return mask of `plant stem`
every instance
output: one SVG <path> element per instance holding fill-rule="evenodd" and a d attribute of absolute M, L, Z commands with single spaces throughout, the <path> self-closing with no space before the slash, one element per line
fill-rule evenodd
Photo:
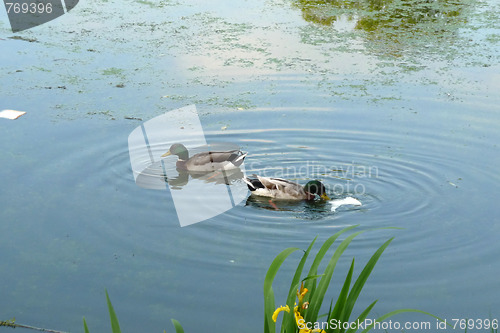
<path fill-rule="evenodd" d="M 6 321 L 0 321 L 0 327 L 2 326 L 16 328 L 23 328 L 35 330 L 44 332 L 55 333 L 68 333 L 66 332 L 60 331 L 42 328 L 32 326 L 28 325 L 20 324 L 14 322 L 14 320 L 10 320 Z"/>

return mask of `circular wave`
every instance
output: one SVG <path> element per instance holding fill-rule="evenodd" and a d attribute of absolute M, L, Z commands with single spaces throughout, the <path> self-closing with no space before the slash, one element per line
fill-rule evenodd
<path fill-rule="evenodd" d="M 214 267 L 228 267 L 235 265 L 250 269 L 261 267 L 263 258 L 248 257 L 249 250 L 274 254 L 288 246 L 301 244 L 305 247 L 316 236 L 327 237 L 348 225 L 359 224 L 364 228 L 379 227 L 397 227 L 412 228 L 411 234 L 403 233 L 397 237 L 411 247 L 437 232 L 436 216 L 445 216 L 447 208 L 441 199 L 461 181 L 455 176 L 463 173 L 462 164 L 455 157 L 442 155 L 442 151 L 454 149 L 451 142 L 429 133 L 409 137 L 405 134 L 380 130 L 370 132 L 342 130 L 276 128 L 278 129 L 230 130 L 214 133 L 206 133 L 208 142 L 220 141 L 236 143 L 249 153 L 245 163 L 246 175 L 255 173 L 263 176 L 287 178 L 304 184 L 311 179 L 319 179 L 324 183 L 330 196 L 342 198 L 350 195 L 363 202 L 361 207 L 345 206 L 332 213 L 327 203 L 276 203 L 272 205 L 266 200 L 249 199 L 220 215 L 180 230 L 175 208 L 169 190 L 155 191 L 142 189 L 135 185 L 127 149 L 121 142 L 112 142 L 104 147 L 90 148 L 70 158 L 94 161 L 87 165 L 91 177 L 88 181 L 99 189 L 107 188 L 111 197 L 113 191 L 122 191 L 121 202 L 115 204 L 129 223 L 125 226 L 113 215 L 99 215 L 100 220 L 108 221 L 106 225 L 90 224 L 90 232 L 99 233 L 102 239 L 115 239 L 117 248 L 134 250 L 156 260 L 166 261 L 170 257 L 197 265 L 208 265 Z M 437 243 L 421 251 L 448 251 Z M 371 247 L 380 240 L 368 237 L 363 246 Z M 495 177 L 492 168 L 480 170 L 485 177 Z"/>

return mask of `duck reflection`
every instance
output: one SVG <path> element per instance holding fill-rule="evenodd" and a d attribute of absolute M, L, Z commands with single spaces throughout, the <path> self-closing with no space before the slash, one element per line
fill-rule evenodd
<path fill-rule="evenodd" d="M 244 177 L 243 162 L 247 154 L 242 152 L 237 145 L 229 143 L 216 143 L 202 146 L 191 149 L 194 154 L 191 158 L 187 149 L 183 144 L 176 143 L 171 145 L 169 150 L 161 156 L 160 160 L 152 163 L 138 174 L 136 181 L 138 186 L 149 189 L 165 189 L 166 183 L 172 189 L 179 190 L 186 186 L 190 181 L 197 180 L 199 184 L 230 185 Z M 177 161 L 169 156 L 177 156 Z M 204 192 L 201 187 L 200 192 Z"/>
<path fill-rule="evenodd" d="M 238 168 L 241 166 L 247 154 L 242 152 L 237 146 L 235 150 L 233 145 L 226 144 L 208 145 L 207 146 L 213 149 L 195 154 L 190 159 L 188 149 L 182 144 L 176 143 L 171 145 L 170 149 L 160 157 L 166 157 L 171 155 L 175 155 L 179 158 L 176 163 L 176 168 L 179 170 L 202 173 L 211 172 L 218 170 L 230 170 Z"/>
<path fill-rule="evenodd" d="M 228 143 L 216 143 L 200 147 L 193 149 L 194 154 L 191 158 L 187 149 L 182 143 L 176 143 L 171 145 L 168 151 L 160 157 L 163 157 L 166 165 L 165 170 L 165 181 L 170 185 L 171 189 L 182 189 L 191 180 L 200 180 L 204 184 L 229 185 L 243 178 L 244 174 L 240 167 L 248 153 L 243 153 L 240 148 L 236 145 Z M 175 164 L 176 174 L 167 166 L 171 166 L 173 160 L 167 157 L 172 155 L 177 156 L 177 160 Z"/>
<path fill-rule="evenodd" d="M 217 185 L 230 185 L 236 182 L 241 180 L 245 175 L 239 167 L 234 169 L 228 170 L 218 170 L 210 172 L 195 172 L 183 170 L 177 170 L 178 172 L 177 176 L 169 177 L 164 173 L 164 181 L 167 182 L 171 189 L 182 189 L 191 180 L 195 180 L 203 181 L 203 183 L 207 184 L 211 183 Z"/>
<path fill-rule="evenodd" d="M 246 201 L 245 206 L 251 206 L 256 207 L 262 209 L 270 210 L 287 211 L 292 211 L 297 210 L 297 201 L 285 200 L 274 201 L 271 199 L 266 197 L 250 195 Z"/>
<path fill-rule="evenodd" d="M 189 159 L 189 154 L 184 145 L 176 143 L 172 145 L 167 153 L 149 165 L 141 171 L 137 173 L 136 184 L 141 187 L 149 189 L 163 190 L 167 189 L 172 200 L 181 226 L 185 226 L 212 218 L 236 206 L 248 196 L 248 190 L 242 179 L 244 175 L 244 166 L 243 161 L 246 155 L 236 145 L 226 144 L 206 145 L 189 149 L 193 156 Z M 169 155 L 177 155 L 176 159 Z"/>

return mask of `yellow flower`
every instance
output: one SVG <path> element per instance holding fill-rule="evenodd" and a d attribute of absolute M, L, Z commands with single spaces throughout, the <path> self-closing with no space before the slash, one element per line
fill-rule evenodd
<path fill-rule="evenodd" d="M 307 304 L 303 302 L 304 297 L 308 291 L 304 286 L 303 281 L 299 290 L 297 290 L 297 296 L 299 303 L 298 307 L 295 302 L 294 314 L 297 326 L 298 328 L 301 321 L 303 324 L 303 318 L 300 312 L 299 308 L 307 308 L 302 305 Z M 278 316 L 280 312 L 285 311 L 290 313 L 290 309 L 287 304 L 286 306 L 281 306 L 276 309 L 272 316 L 273 321 L 276 322 Z M 304 328 L 299 330 L 299 333 L 327 333 L 323 330 L 319 329 L 312 329 Z"/>
<path fill-rule="evenodd" d="M 299 302 L 300 305 L 305 295 L 308 291 L 308 289 L 306 288 L 304 288 L 304 283 L 302 282 L 299 290 L 297 290 L 297 295 Z"/>
<path fill-rule="evenodd" d="M 272 316 L 273 321 L 276 322 L 278 314 L 283 311 L 290 312 L 288 305 L 284 306 L 281 306 L 275 310 Z"/>
<path fill-rule="evenodd" d="M 299 326 L 300 320 L 303 319 L 302 314 L 301 316 L 299 309 L 298 311 L 298 307 L 297 305 L 294 309 L 295 317 L 297 326 Z"/>
<path fill-rule="evenodd" d="M 304 322 L 303 318 L 298 309 L 298 307 L 295 307 L 294 311 L 295 313 L 295 317 L 297 325 L 299 328 L 301 323 L 303 324 Z M 299 329 L 299 333 L 327 333 L 323 330 L 319 329 L 314 329 L 302 328 L 304 329 Z"/>
<path fill-rule="evenodd" d="M 299 290 L 297 290 L 298 305 L 300 310 L 305 309 L 307 308 L 309 304 L 308 302 L 304 302 L 304 298 L 308 291 L 308 289 L 306 288 L 304 288 L 304 283 L 302 282 Z"/>

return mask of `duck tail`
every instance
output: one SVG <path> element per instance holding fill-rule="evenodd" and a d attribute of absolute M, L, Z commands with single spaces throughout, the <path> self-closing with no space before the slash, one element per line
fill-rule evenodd
<path fill-rule="evenodd" d="M 244 155 L 242 151 L 239 152 L 243 154 L 238 156 L 233 160 L 231 162 L 232 164 L 238 167 L 242 164 L 244 160 L 248 153 L 244 153 Z"/>
<path fill-rule="evenodd" d="M 258 189 L 259 188 L 264 188 L 264 186 L 257 178 L 254 178 L 244 177 L 243 180 L 247 185 L 250 191 L 254 191 Z M 252 175 L 254 176 L 256 177 L 256 175 Z"/>
<path fill-rule="evenodd" d="M 247 185 L 250 191 L 256 190 L 255 189 L 255 188 L 253 184 L 252 185 L 252 180 L 250 178 L 246 177 L 242 178 L 242 179 Z"/>

